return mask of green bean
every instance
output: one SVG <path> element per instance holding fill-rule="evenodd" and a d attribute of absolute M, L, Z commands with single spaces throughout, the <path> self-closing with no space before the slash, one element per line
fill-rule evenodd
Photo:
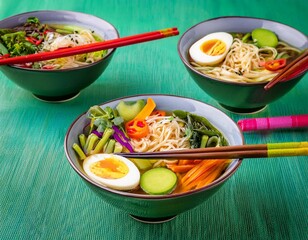
<path fill-rule="evenodd" d="M 195 121 L 203 123 L 203 125 L 218 133 L 220 133 L 206 118 L 198 115 L 192 114 L 191 115 L 192 117 Z"/>
<path fill-rule="evenodd" d="M 118 153 L 122 152 L 123 148 L 123 147 L 119 142 L 115 142 L 115 144 L 114 151 L 112 152 L 117 153 Z"/>
<path fill-rule="evenodd" d="M 77 143 L 74 143 L 73 146 L 72 146 L 75 151 L 79 157 L 80 160 L 84 160 L 86 157 L 85 153 L 83 151 Z"/>
<path fill-rule="evenodd" d="M 86 154 L 90 154 L 94 147 L 98 139 L 98 136 L 94 134 L 90 134 L 87 139 L 85 146 L 86 151 L 85 149 Z"/>
<path fill-rule="evenodd" d="M 181 110 L 174 110 L 172 113 L 176 116 L 182 119 L 183 119 L 187 118 L 188 112 Z"/>
<path fill-rule="evenodd" d="M 113 153 L 114 152 L 115 144 L 116 141 L 114 139 L 110 139 L 107 144 L 105 151 L 105 153 Z"/>
<path fill-rule="evenodd" d="M 87 138 L 86 138 L 85 134 L 81 134 L 77 137 L 79 138 L 79 142 L 81 147 L 84 148 L 84 147 L 86 143 Z"/>
<path fill-rule="evenodd" d="M 195 131 L 204 135 L 211 136 L 216 136 L 219 134 L 217 132 L 210 130 L 204 129 L 206 128 L 202 128 L 200 129 L 194 129 Z"/>
<path fill-rule="evenodd" d="M 221 144 L 224 145 L 228 145 L 227 141 L 226 140 L 220 131 L 213 125 L 204 117 L 193 114 L 191 114 L 191 115 L 195 121 L 197 121 L 203 123 L 203 125 L 207 127 L 212 130 L 215 134 L 216 135 L 221 138 Z"/>
<path fill-rule="evenodd" d="M 208 145 L 207 144 L 209 137 L 208 135 L 204 135 L 201 137 L 201 141 L 200 148 L 204 148 Z"/>
<path fill-rule="evenodd" d="M 249 38 L 251 37 L 251 33 L 247 33 L 243 36 L 242 41 L 243 42 L 245 43 L 248 42 Z"/>
<path fill-rule="evenodd" d="M 102 151 L 105 145 L 109 139 L 110 137 L 114 132 L 114 130 L 110 128 L 106 128 L 102 137 L 97 144 L 94 150 L 93 149 L 93 154 L 94 154 L 98 153 Z"/>

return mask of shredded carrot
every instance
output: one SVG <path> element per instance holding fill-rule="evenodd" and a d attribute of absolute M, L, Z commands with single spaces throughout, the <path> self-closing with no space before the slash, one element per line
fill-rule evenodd
<path fill-rule="evenodd" d="M 211 172 L 201 181 L 197 184 L 196 188 L 201 188 L 209 184 L 219 177 L 222 171 L 222 166 L 216 166 L 216 168 Z"/>
<path fill-rule="evenodd" d="M 191 181 L 183 183 L 183 181 L 181 181 L 181 191 L 184 192 L 195 189 L 199 181 L 201 181 L 203 178 L 203 176 L 201 175 L 198 177 L 193 181 Z"/>
<path fill-rule="evenodd" d="M 207 160 L 209 161 L 204 161 L 200 163 L 193 168 L 188 172 L 186 174 L 183 178 L 182 181 L 183 184 L 187 184 L 192 181 L 196 180 L 201 174 L 211 169 L 211 167 L 215 166 L 219 160 Z"/>
<path fill-rule="evenodd" d="M 177 186 L 176 192 L 179 193 L 192 190 L 195 189 L 201 188 L 207 185 L 217 179 L 222 173 L 228 165 L 230 162 L 230 160 L 208 160 L 206 161 L 202 161 L 189 170 L 186 174 L 184 173 L 179 181 L 178 188 Z M 173 165 L 177 167 L 182 166 L 186 166 L 184 165 Z"/>

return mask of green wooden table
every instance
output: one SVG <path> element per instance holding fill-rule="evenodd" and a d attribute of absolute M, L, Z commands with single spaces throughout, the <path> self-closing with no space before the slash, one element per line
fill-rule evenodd
<path fill-rule="evenodd" d="M 253 159 L 245 161 L 237 172 L 216 195 L 198 207 L 178 216 L 172 221 L 162 224 L 154 225 L 140 223 L 105 203 L 90 191 L 68 164 L 63 149 L 64 136 L 72 121 L 89 107 L 118 97 L 146 93 L 158 93 L 179 95 L 197 99 L 221 109 L 219 105 L 196 85 L 186 71 L 177 54 L 179 36 L 118 49 L 106 71 L 93 85 L 82 91 L 79 97 L 69 102 L 58 104 L 45 103 L 36 99 L 29 93 L 12 83 L 0 71 L 0 239 L 173 239 L 308 239 L 308 191 L 307 187 L 308 175 L 307 157 L 299 157 L 271 159 Z M 170 27 L 178 27 L 181 33 L 198 22 L 215 17 L 231 15 L 260 17 L 279 21 L 290 25 L 307 34 L 308 30 L 308 3 L 303 0 L 260 1 L 236 0 L 191 0 L 187 1 L 143 0 L 75 0 L 29 1 L 0 0 L 0 19 L 23 12 L 37 10 L 68 10 L 84 12 L 106 19 L 117 27 L 121 36 L 125 36 Z M 271 104 L 262 112 L 251 116 L 262 117 L 308 113 L 307 95 L 308 85 L 308 74 L 292 91 L 279 100 Z M 246 143 L 259 143 L 285 141 L 307 141 L 307 128 L 296 130 L 280 130 L 267 132 L 245 133 Z M 225 112 L 236 121 L 246 116 Z"/>

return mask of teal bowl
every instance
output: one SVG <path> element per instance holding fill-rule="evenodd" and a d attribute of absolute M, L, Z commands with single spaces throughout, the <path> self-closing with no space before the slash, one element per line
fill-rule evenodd
<path fill-rule="evenodd" d="M 189 61 L 188 55 L 188 51 L 192 44 L 207 34 L 215 32 L 250 32 L 256 28 L 266 28 L 276 33 L 279 39 L 291 45 L 300 49 L 308 48 L 308 39 L 306 35 L 295 29 L 287 25 L 269 20 L 256 18 L 231 16 L 229 17 L 221 17 L 207 20 L 193 26 L 183 33 L 178 42 L 178 53 L 180 58 L 191 77 L 200 88 L 208 95 L 217 101 L 224 108 L 237 113 L 254 113 L 263 109 L 272 102 L 277 100 L 289 92 L 304 76 L 306 72 L 301 72 L 297 74 L 293 74 L 290 78 L 277 84 L 268 90 L 263 89 L 266 83 L 239 83 L 226 81 L 213 78 L 199 72 L 192 67 Z"/>
<path fill-rule="evenodd" d="M 159 223 L 171 220 L 182 213 L 194 208 L 203 203 L 223 187 L 224 183 L 235 173 L 241 164 L 242 159 L 235 159 L 230 165 L 223 175 L 209 185 L 203 188 L 184 193 L 159 196 L 151 195 L 143 195 L 109 189 L 93 181 L 87 176 L 82 167 L 82 163 L 78 159 L 72 147 L 73 143 L 78 141 L 78 136 L 83 130 L 85 126 L 89 123 L 85 113 L 83 113 L 70 125 L 65 137 L 64 148 L 66 156 L 70 165 L 83 181 L 94 193 L 111 206 L 119 209 L 136 220 L 148 223 Z M 216 108 L 199 101 L 183 97 L 168 95 L 138 95 L 114 100 L 101 105 L 103 108 L 107 106 L 114 108 L 121 100 L 128 101 L 135 101 L 139 99 L 146 99 L 150 97 L 156 102 L 158 109 L 170 110 L 182 109 L 205 117 L 223 133 L 230 145 L 244 145 L 243 134 L 235 122 L 224 113 Z"/>
<path fill-rule="evenodd" d="M 57 102 L 66 101 L 76 97 L 80 92 L 98 79 L 102 74 L 109 64 L 116 49 L 109 49 L 107 55 L 101 60 L 91 64 L 84 66 L 69 69 L 51 70 L 39 70 L 22 68 L 12 65 L 0 66 L 0 69 L 7 78 L 22 88 L 32 93 L 35 97 L 45 101 Z M 38 17 L 42 23 L 52 23 L 74 25 L 93 30 L 106 40 L 115 39 L 119 38 L 119 34 L 117 30 L 113 25 L 106 21 L 97 17 L 83 13 L 67 11 L 34 11 L 13 16 L 0 21 L 0 28 L 10 28 L 21 25 L 25 22 L 27 18 L 33 16 Z"/>

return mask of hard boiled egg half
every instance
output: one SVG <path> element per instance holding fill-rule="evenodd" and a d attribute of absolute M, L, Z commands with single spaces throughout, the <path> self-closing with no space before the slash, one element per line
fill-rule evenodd
<path fill-rule="evenodd" d="M 224 32 L 215 32 L 217 33 L 212 33 L 205 36 L 196 42 L 190 47 L 189 52 L 191 58 L 197 63 L 201 65 L 207 65 L 211 66 L 219 63 L 223 61 L 228 52 L 229 51 L 233 41 L 233 38 L 231 34 Z"/>
<path fill-rule="evenodd" d="M 83 164 L 83 168 L 87 175 L 94 181 L 104 186 L 117 190 L 131 190 L 135 188 L 139 185 L 140 179 L 140 173 L 137 167 L 129 160 L 121 156 L 110 154 L 94 154 L 84 159 Z"/>

